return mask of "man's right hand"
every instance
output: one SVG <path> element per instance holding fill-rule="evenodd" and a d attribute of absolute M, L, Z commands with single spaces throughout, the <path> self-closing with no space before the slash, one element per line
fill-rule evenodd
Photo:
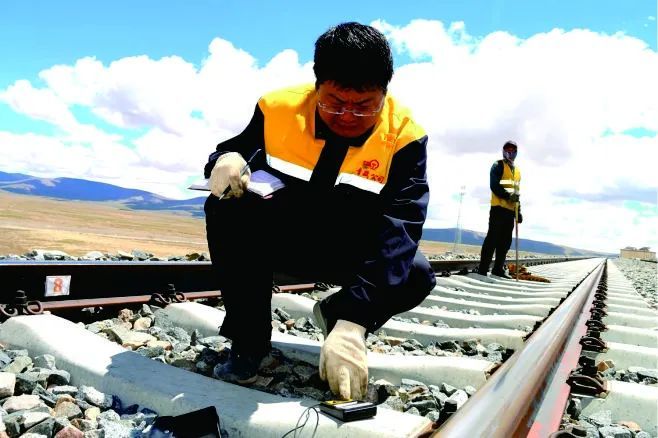
<path fill-rule="evenodd" d="M 509 200 L 512 202 L 519 202 L 520 196 L 518 193 L 512 193 L 510 196 Z"/>
<path fill-rule="evenodd" d="M 368 376 L 365 336 L 366 329 L 358 324 L 348 321 L 339 319 L 323 343 L 320 354 L 319 374 L 322 380 L 327 380 L 331 391 L 340 398 L 345 400 L 349 399 L 360 400 L 365 398 L 367 392 Z"/>
<path fill-rule="evenodd" d="M 246 164 L 244 158 L 237 152 L 230 152 L 220 156 L 217 160 L 210 176 L 209 184 L 212 194 L 218 197 L 222 195 L 226 188 L 230 186 L 231 190 L 227 195 L 226 198 L 233 196 L 237 198 L 242 196 L 250 179 L 251 172 L 248 168 L 244 175 L 240 176 L 240 172 Z"/>

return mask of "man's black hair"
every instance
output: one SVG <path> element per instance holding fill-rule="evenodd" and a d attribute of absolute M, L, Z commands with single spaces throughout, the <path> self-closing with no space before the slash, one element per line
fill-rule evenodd
<path fill-rule="evenodd" d="M 384 35 L 373 27 L 354 22 L 348 22 L 332 27 L 319 37 L 315 44 L 314 63 L 314 71 L 316 78 L 316 87 L 327 81 L 333 81 L 341 87 L 360 91 L 381 88 L 385 93 L 393 74 L 393 61 L 390 47 Z"/>
<path fill-rule="evenodd" d="M 518 149 L 516 142 L 509 140 L 503 145 L 503 150 L 506 147 L 511 146 Z"/>

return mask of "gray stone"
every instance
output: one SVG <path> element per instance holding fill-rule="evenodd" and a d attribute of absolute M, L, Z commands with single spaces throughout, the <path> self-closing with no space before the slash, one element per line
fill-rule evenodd
<path fill-rule="evenodd" d="M 83 432 L 94 430 L 98 427 L 96 421 L 94 421 L 86 419 L 80 419 L 78 418 L 71 421 L 72 425 L 78 429 Z"/>
<path fill-rule="evenodd" d="M 641 378 L 648 378 L 658 380 L 658 369 L 645 369 L 637 372 L 638 376 Z"/>
<path fill-rule="evenodd" d="M 68 385 L 63 385 L 61 386 L 55 386 L 50 388 L 50 391 L 56 396 L 64 394 L 68 394 L 69 395 L 74 396 L 78 393 L 78 388 L 74 386 Z"/>
<path fill-rule="evenodd" d="M 403 412 L 404 412 L 405 404 L 401 399 L 399 396 L 389 396 L 380 406 L 388 408 L 396 411 Z"/>
<path fill-rule="evenodd" d="M 4 424 L 6 433 L 12 438 L 17 437 L 20 435 L 21 428 L 22 414 L 21 412 L 16 412 L 3 416 L 2 420 Z"/>
<path fill-rule="evenodd" d="M 45 420 L 46 419 L 51 417 L 49 413 L 41 412 L 24 412 L 22 420 L 23 426 L 26 430 Z"/>
<path fill-rule="evenodd" d="M 56 367 L 56 360 L 54 356 L 49 354 L 45 354 L 34 357 L 33 361 L 33 365 L 36 367 L 54 370 Z"/>
<path fill-rule="evenodd" d="M 491 353 L 498 352 L 502 352 L 506 349 L 500 344 L 496 343 L 491 343 L 486 346 L 486 348 L 487 352 Z"/>
<path fill-rule="evenodd" d="M 409 403 L 409 407 L 418 409 L 418 410 L 422 416 L 433 410 L 439 410 L 440 408 L 436 401 L 432 399 L 433 400 L 421 400 L 417 401 L 415 400 Z"/>
<path fill-rule="evenodd" d="M 16 384 L 16 374 L 8 372 L 0 372 L 0 398 L 8 397 L 14 395 Z"/>
<path fill-rule="evenodd" d="M 197 343 L 207 347 L 221 350 L 221 349 L 225 348 L 225 344 L 228 340 L 222 336 L 209 336 L 211 337 L 206 337 L 198 339 Z"/>
<path fill-rule="evenodd" d="M 55 423 L 55 419 L 51 417 L 46 419 L 43 421 L 35 425 L 31 428 L 27 430 L 27 433 L 31 433 L 44 435 L 49 437 L 53 436 L 53 432 Z"/>
<path fill-rule="evenodd" d="M 400 346 L 406 350 L 408 351 L 412 351 L 421 349 L 425 348 L 423 347 L 425 346 L 418 341 L 414 339 L 407 339 L 407 340 L 401 343 Z"/>
<path fill-rule="evenodd" d="M 33 393 L 34 389 L 38 386 L 44 387 L 47 386 L 47 381 L 48 375 L 37 372 L 25 372 L 27 373 L 16 374 L 16 392 L 20 394 L 28 394 Z"/>
<path fill-rule="evenodd" d="M 47 391 L 44 387 L 37 383 L 34 388 L 31 392 L 31 394 L 39 396 L 42 401 L 49 407 L 54 407 L 56 403 L 57 398 L 49 391 Z"/>
<path fill-rule="evenodd" d="M 294 327 L 299 330 L 305 330 L 306 322 L 307 324 L 308 319 L 304 317 L 301 317 L 296 320 L 295 319 Z"/>
<path fill-rule="evenodd" d="M 106 411 L 105 411 L 98 415 L 97 420 L 98 421 L 102 420 L 111 422 L 114 421 L 119 421 L 120 417 L 118 413 L 111 409 Z"/>
<path fill-rule="evenodd" d="M 2 371 L 10 373 L 17 374 L 21 373 L 29 367 L 32 363 L 32 359 L 28 356 L 19 355 L 15 357 L 11 363 L 5 367 Z"/>
<path fill-rule="evenodd" d="M 461 349 L 458 343 L 454 341 L 445 341 L 437 344 L 438 348 L 442 350 L 456 352 L 461 351 Z"/>
<path fill-rule="evenodd" d="M 151 254 L 145 251 L 137 249 L 135 249 L 131 251 L 132 256 L 139 261 L 145 261 L 154 256 Z"/>
<path fill-rule="evenodd" d="M 416 380 L 403 378 L 402 377 L 400 386 L 403 388 L 408 389 L 416 387 L 421 387 L 427 389 L 428 387 L 422 382 Z"/>
<path fill-rule="evenodd" d="M 431 410 L 425 414 L 425 417 L 429 419 L 429 420 L 433 422 L 437 422 L 439 420 L 440 416 L 440 410 Z"/>
<path fill-rule="evenodd" d="M 148 304 L 143 304 L 140 310 L 139 309 L 139 314 L 143 317 L 151 317 L 153 316 L 153 312 L 149 306 Z"/>
<path fill-rule="evenodd" d="M 408 414 L 420 416 L 421 415 L 419 410 L 416 407 L 412 407 L 408 409 L 404 412 Z"/>
<path fill-rule="evenodd" d="M 631 431 L 623 427 L 619 426 L 605 426 L 600 428 L 599 427 L 599 432 L 603 438 L 633 438 L 633 435 Z"/>
<path fill-rule="evenodd" d="M 0 350 L 0 369 L 4 368 L 4 367 L 10 363 L 12 359 L 3 351 Z"/>
<path fill-rule="evenodd" d="M 608 426 L 612 424 L 612 411 L 608 410 L 602 410 L 604 411 L 599 411 L 589 416 L 589 420 L 594 424 L 600 427 L 603 426 Z"/>
<path fill-rule="evenodd" d="M 477 391 L 476 388 L 475 388 L 471 386 L 466 386 L 462 389 L 465 391 L 469 398 L 473 396 Z"/>
<path fill-rule="evenodd" d="M 85 254 L 82 258 L 89 260 L 103 260 L 107 259 L 106 255 L 99 251 L 90 251 Z"/>
<path fill-rule="evenodd" d="M 99 391 L 92 387 L 84 385 L 80 387 L 81 398 L 89 403 L 102 409 L 109 409 L 112 405 L 112 396 Z"/>
<path fill-rule="evenodd" d="M 141 347 L 134 351 L 141 355 L 149 358 L 153 358 L 159 356 L 165 355 L 165 351 L 164 347 L 160 346 L 155 346 L 153 347 Z"/>
<path fill-rule="evenodd" d="M 18 396 L 12 396 L 5 400 L 3 404 L 3 408 L 9 413 L 25 410 L 31 409 L 38 406 L 42 403 L 39 396 L 33 395 L 22 395 Z"/>
<path fill-rule="evenodd" d="M 501 352 L 494 352 L 487 355 L 486 360 L 495 363 L 499 363 L 503 361 L 503 356 Z"/>
<path fill-rule="evenodd" d="M 462 390 L 458 390 L 450 396 L 448 400 L 453 400 L 457 403 L 457 407 L 459 410 L 468 399 L 468 395 Z"/>
<path fill-rule="evenodd" d="M 454 387 L 446 383 L 442 383 L 441 386 L 441 392 L 445 393 L 446 395 L 451 396 L 457 391 L 457 388 Z"/>
<path fill-rule="evenodd" d="M 291 318 L 290 314 L 289 314 L 282 309 L 277 307 L 277 308 L 274 309 L 274 312 L 278 317 L 281 322 L 284 322 L 290 320 Z"/>
<path fill-rule="evenodd" d="M 90 324 L 86 327 L 88 331 L 89 331 L 96 334 L 103 332 L 105 332 L 114 326 L 114 322 L 111 320 L 105 320 L 101 321 L 98 321 Z"/>
<path fill-rule="evenodd" d="M 318 370 L 317 367 L 309 366 L 300 364 L 293 367 L 293 372 L 300 380 L 304 384 L 308 383 L 312 378 L 318 374 Z"/>
<path fill-rule="evenodd" d="M 179 357 L 178 358 L 174 358 L 168 362 L 169 364 L 178 368 L 184 369 L 188 371 L 195 371 L 196 369 L 196 362 L 194 361 L 190 361 L 190 360 Z"/>
<path fill-rule="evenodd" d="M 52 385 L 68 385 L 70 381 L 70 373 L 64 370 L 47 370 L 40 368 L 40 372 L 47 372 L 48 376 L 47 382 L 49 386 Z"/>

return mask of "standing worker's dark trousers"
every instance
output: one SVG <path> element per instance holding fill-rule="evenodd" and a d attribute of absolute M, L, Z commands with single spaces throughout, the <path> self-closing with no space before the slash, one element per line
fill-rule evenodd
<path fill-rule="evenodd" d="M 351 241 L 352 247 L 334 238 L 342 228 L 347 228 L 347 223 L 336 224 L 330 229 L 316 227 L 323 213 L 308 208 L 308 203 L 286 197 L 284 188 L 269 199 L 263 199 L 248 192 L 240 199 L 219 200 L 211 194 L 205 204 L 207 239 L 213 266 L 226 310 L 226 316 L 219 333 L 232 340 L 233 349 L 236 353 L 259 357 L 269 352 L 272 327 L 271 303 L 273 272 L 284 273 L 306 281 L 322 281 L 339 285 L 347 285 L 354 280 L 363 261 L 355 260 L 353 247 L 357 242 Z M 429 293 L 435 284 L 434 274 L 428 261 L 421 253 L 417 253 L 406 282 L 399 286 L 383 288 L 367 297 L 358 297 L 368 301 L 368 310 L 374 313 L 369 320 L 376 322 L 366 329 L 376 330 L 393 315 L 417 306 Z M 345 288 L 323 300 L 322 311 L 329 329 L 336 322 L 336 310 L 344 315 L 346 304 L 354 302 L 349 289 Z M 343 233 L 352 237 L 349 231 Z"/>
<path fill-rule="evenodd" d="M 499 275 L 504 273 L 504 267 L 507 253 L 512 243 L 512 232 L 514 228 L 515 215 L 514 211 L 498 206 L 493 206 L 490 210 L 489 223 L 487 235 L 482 245 L 480 263 L 478 271 L 481 274 L 486 275 L 495 250 L 496 256 L 494 266 L 492 270 L 492 274 Z"/>

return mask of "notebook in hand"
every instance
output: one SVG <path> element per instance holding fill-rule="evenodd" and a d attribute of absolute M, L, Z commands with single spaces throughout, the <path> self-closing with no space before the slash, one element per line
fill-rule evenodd
<path fill-rule="evenodd" d="M 263 170 L 258 170 L 252 173 L 250 180 L 246 189 L 263 197 L 267 196 L 284 187 L 286 185 L 280 179 Z"/>
<path fill-rule="evenodd" d="M 280 179 L 263 170 L 258 170 L 252 173 L 250 180 L 247 186 L 247 190 L 259 195 L 265 197 L 284 187 L 286 185 Z M 207 191 L 210 191 L 208 178 L 196 182 L 189 186 L 188 189 Z"/>

